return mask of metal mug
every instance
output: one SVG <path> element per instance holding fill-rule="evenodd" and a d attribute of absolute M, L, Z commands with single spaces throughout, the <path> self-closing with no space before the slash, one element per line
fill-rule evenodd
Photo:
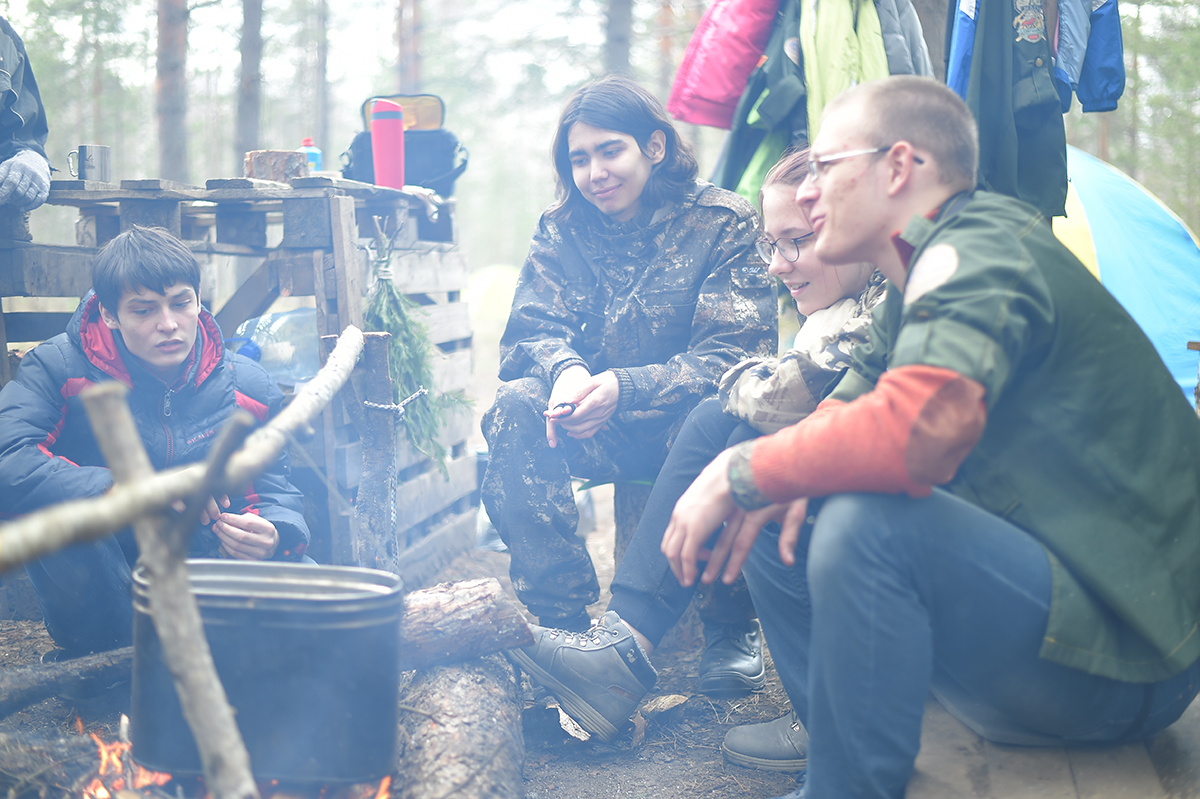
<path fill-rule="evenodd" d="M 72 176 L 81 180 L 107 183 L 111 182 L 111 147 L 107 145 L 85 144 L 69 152 L 67 158 L 68 168 Z M 71 162 L 74 155 L 75 163 Z"/>

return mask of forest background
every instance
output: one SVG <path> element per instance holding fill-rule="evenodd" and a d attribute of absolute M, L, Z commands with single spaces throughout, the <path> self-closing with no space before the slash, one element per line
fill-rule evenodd
<path fill-rule="evenodd" d="M 470 151 L 470 166 L 456 189 L 460 243 L 473 267 L 522 262 L 539 213 L 553 199 L 554 181 L 548 152 L 554 126 L 565 98 L 580 84 L 607 71 L 628 71 L 665 100 L 689 37 L 708 4 L 701 0 L 365 0 L 342 4 L 312 0 L 0 0 L 0 10 L 24 37 L 48 113 L 50 162 L 66 176 L 66 153 L 81 143 L 112 144 L 114 180 L 160 177 L 201 185 L 206 179 L 241 175 L 241 154 L 248 149 L 293 149 L 310 135 L 324 152 L 325 169 L 340 169 L 339 156 L 363 124 L 359 110 L 366 97 L 400 91 L 436 93 L 447 102 L 446 124 Z M 1110 162 L 1152 190 L 1194 230 L 1200 230 L 1200 5 L 1192 0 L 1121 0 L 1127 74 L 1126 92 L 1117 112 L 1082 116 L 1076 104 L 1067 121 L 1069 142 Z M 37 241 L 73 243 L 74 209 L 46 207 L 34 213 L 33 228 Z M 725 132 L 713 129 L 681 126 L 700 151 L 703 175 L 713 167 Z M 936 64 L 941 59 L 940 0 L 916 0 L 921 15 L 940 30 L 927 32 Z M 241 65 L 254 62 L 255 47 L 260 54 L 258 73 Z"/>

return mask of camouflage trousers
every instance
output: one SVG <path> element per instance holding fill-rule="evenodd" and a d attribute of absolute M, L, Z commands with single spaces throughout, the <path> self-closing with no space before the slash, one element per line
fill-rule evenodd
<path fill-rule="evenodd" d="M 668 443 L 678 424 L 666 429 L 660 424 L 636 424 L 614 417 L 605 429 L 589 439 L 578 440 L 562 435 L 556 448 L 547 445 L 544 414 L 550 391 L 540 378 L 523 378 L 502 384 L 481 426 L 489 448 L 489 460 L 481 488 L 483 502 L 491 520 L 511 554 L 510 573 L 518 596 L 545 626 L 567 626 L 584 615 L 586 606 L 599 600 L 599 588 L 595 571 L 582 539 L 576 535 L 579 517 L 571 481 L 572 476 L 591 480 L 610 481 L 654 478 L 666 456 Z"/>

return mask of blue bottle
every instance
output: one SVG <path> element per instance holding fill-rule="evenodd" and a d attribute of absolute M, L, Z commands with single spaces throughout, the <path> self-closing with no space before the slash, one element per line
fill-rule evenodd
<path fill-rule="evenodd" d="M 302 141 L 302 146 L 296 151 L 306 153 L 310 168 L 310 172 L 320 171 L 322 167 L 322 151 L 314 145 L 314 140 L 310 137 L 305 137 Z"/>

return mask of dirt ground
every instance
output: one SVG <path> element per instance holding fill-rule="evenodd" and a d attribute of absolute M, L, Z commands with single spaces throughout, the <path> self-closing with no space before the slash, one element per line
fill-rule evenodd
<path fill-rule="evenodd" d="M 526 682 L 525 738 L 526 756 L 524 773 L 528 799 L 563 797 L 574 799 L 689 799 L 706 796 L 711 799 L 773 797 L 790 792 L 796 786 L 793 776 L 738 767 L 724 762 L 719 748 L 726 732 L 736 724 L 769 720 L 784 714 L 790 708 L 771 664 L 765 691 L 739 699 L 713 699 L 695 690 L 701 649 L 700 641 L 670 633 L 651 658 L 660 676 L 657 685 L 645 701 L 664 696 L 677 696 L 687 700 L 664 714 L 645 714 L 643 735 L 632 725 L 611 745 L 597 740 L 580 740 L 565 729 L 553 699 L 536 699 Z M 592 490 L 597 522 L 587 537 L 588 548 L 600 578 L 602 597 L 589 611 L 594 618 L 602 614 L 610 597 L 607 590 L 614 571 L 611 485 Z M 495 576 L 511 594 L 507 554 L 478 550 L 455 559 L 438 577 L 445 580 Z M 576 727 L 576 735 L 588 735 Z"/>

